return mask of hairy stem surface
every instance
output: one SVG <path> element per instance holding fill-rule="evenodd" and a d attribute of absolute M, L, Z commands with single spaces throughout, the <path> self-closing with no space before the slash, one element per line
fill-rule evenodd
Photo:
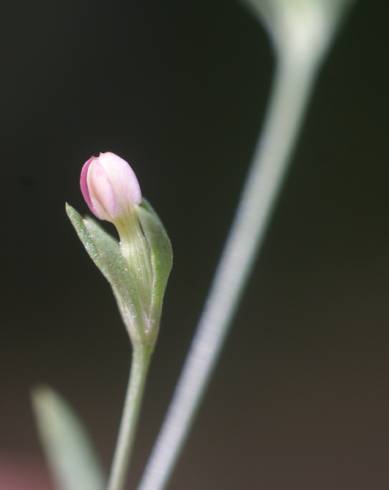
<path fill-rule="evenodd" d="M 113 459 L 112 467 L 107 490 L 123 490 L 128 476 L 128 472 L 139 416 L 141 404 L 142 403 L 146 379 L 150 362 L 150 355 L 144 347 L 134 347 L 129 379 L 117 443 Z"/>

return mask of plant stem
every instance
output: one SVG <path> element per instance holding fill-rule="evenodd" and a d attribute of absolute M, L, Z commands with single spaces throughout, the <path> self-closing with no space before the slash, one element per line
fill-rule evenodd
<path fill-rule="evenodd" d="M 275 202 L 280 190 L 303 118 L 316 74 L 317 59 L 306 60 L 294 57 L 292 53 L 287 53 L 279 59 L 262 137 L 257 144 L 252 163 L 232 226 L 207 299 L 202 315 L 164 423 L 138 489 L 143 490 L 163 490 L 169 479 L 175 463 L 188 434 L 216 363 L 241 295 L 246 284 L 257 253 L 264 240 L 265 234 Z"/>
<path fill-rule="evenodd" d="M 133 351 L 130 374 L 119 432 L 117 443 L 113 459 L 112 467 L 107 490 L 123 490 L 128 475 L 128 471 L 138 422 L 141 404 L 142 403 L 146 380 L 151 356 L 148 349 L 142 346 L 135 346 Z"/>

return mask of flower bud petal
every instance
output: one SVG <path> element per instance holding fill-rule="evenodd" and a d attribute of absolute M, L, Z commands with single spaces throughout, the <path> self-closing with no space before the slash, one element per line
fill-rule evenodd
<path fill-rule="evenodd" d="M 97 157 L 91 157 L 84 165 L 81 172 L 80 185 L 83 196 L 90 210 L 100 219 L 112 222 L 119 220 L 131 213 L 133 208 L 141 202 L 142 198 L 140 187 L 135 174 L 128 163 L 118 156 L 110 152 L 102 153 Z"/>

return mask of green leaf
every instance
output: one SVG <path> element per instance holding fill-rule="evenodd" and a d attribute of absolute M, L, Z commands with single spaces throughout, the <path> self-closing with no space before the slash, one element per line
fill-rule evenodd
<path fill-rule="evenodd" d="M 47 387 L 41 387 L 33 390 L 32 399 L 34 411 L 41 440 L 50 469 L 58 489 L 63 490 L 104 490 L 104 479 L 94 451 L 83 426 L 68 404 L 54 391 Z"/>
<path fill-rule="evenodd" d="M 151 316 L 158 325 L 160 318 L 163 299 L 168 279 L 172 268 L 173 258 L 172 246 L 170 240 L 164 227 L 157 214 L 149 203 L 144 198 L 142 203 L 137 209 L 137 215 L 141 224 L 142 230 L 145 236 L 149 246 L 151 256 L 151 260 L 153 272 L 153 284 L 151 290 L 152 295 L 151 308 Z"/>
<path fill-rule="evenodd" d="M 140 225 L 138 233 L 121 236 L 123 249 L 118 242 L 102 229 L 95 221 L 88 217 L 83 218 L 72 206 L 66 205 L 66 211 L 83 245 L 92 259 L 111 285 L 124 321 L 134 344 L 141 343 L 153 348 L 158 331 L 164 295 L 168 278 L 172 267 L 172 247 L 166 232 L 158 216 L 148 202 L 143 200 L 141 205 L 136 207 L 136 228 Z M 127 254 L 122 251 L 127 249 Z"/>
<path fill-rule="evenodd" d="M 129 331 L 131 339 L 136 342 L 142 336 L 147 327 L 140 328 L 144 318 L 142 303 L 137 290 L 137 278 L 132 268 L 129 267 L 122 255 L 120 248 L 119 243 L 99 226 L 94 220 L 88 217 L 84 218 L 73 208 L 66 203 L 66 212 L 87 252 L 97 266 L 110 284 L 116 299 L 124 322 Z"/>

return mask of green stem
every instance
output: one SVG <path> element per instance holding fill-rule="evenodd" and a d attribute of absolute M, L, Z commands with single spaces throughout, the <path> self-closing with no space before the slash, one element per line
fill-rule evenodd
<path fill-rule="evenodd" d="M 317 67 L 317 59 L 300 59 L 287 52 L 279 60 L 269 107 L 262 136 L 259 140 L 236 214 L 203 312 L 168 412 L 140 484 L 137 490 L 164 490 L 190 429 L 216 363 L 244 288 L 246 284 L 257 253 L 264 240 L 266 231 L 276 200 L 285 177 L 290 159 L 309 99 Z"/>
<path fill-rule="evenodd" d="M 112 467 L 107 490 L 123 490 L 128 475 L 128 471 L 140 412 L 151 355 L 147 348 L 142 346 L 134 348 L 132 357 L 131 368 L 119 432 L 117 443 L 113 459 Z"/>

